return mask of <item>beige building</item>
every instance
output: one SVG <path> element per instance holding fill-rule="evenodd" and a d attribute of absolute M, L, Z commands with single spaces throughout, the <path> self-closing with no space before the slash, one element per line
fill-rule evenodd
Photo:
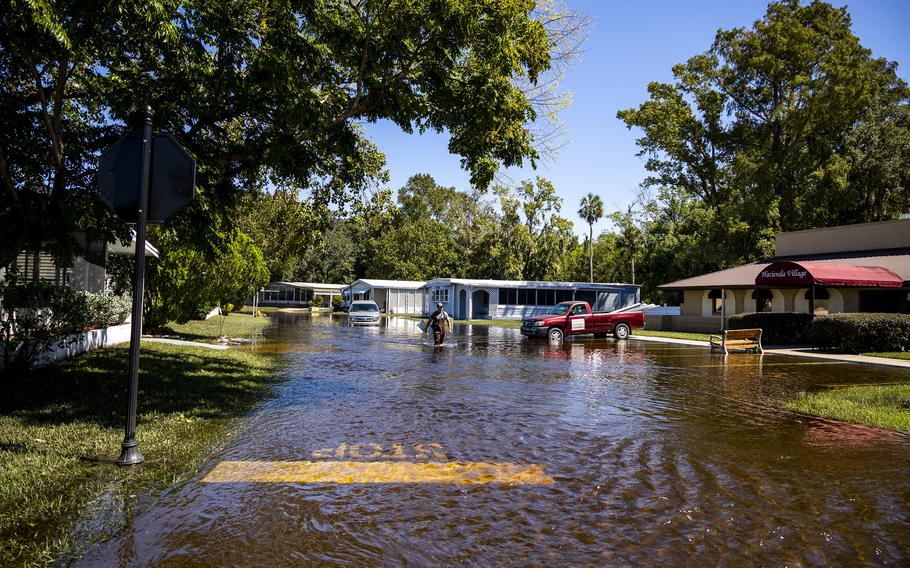
<path fill-rule="evenodd" d="M 877 312 L 910 313 L 910 219 L 897 220 L 782 233 L 776 236 L 775 257 L 766 261 L 743 265 L 661 285 L 658 289 L 682 291 L 681 315 L 649 319 L 648 326 L 653 328 L 693 331 L 712 331 L 722 329 L 730 315 L 748 312 L 798 312 L 822 314 L 844 312 Z"/>

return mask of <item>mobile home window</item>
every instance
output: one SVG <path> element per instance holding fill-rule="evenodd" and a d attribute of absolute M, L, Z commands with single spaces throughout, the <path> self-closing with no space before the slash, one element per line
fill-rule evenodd
<path fill-rule="evenodd" d="M 557 290 L 554 292 L 555 296 L 555 304 L 559 303 L 573 300 L 573 295 L 571 290 Z"/>
<path fill-rule="evenodd" d="M 448 303 L 449 295 L 449 290 L 446 288 L 442 289 L 436 289 L 432 290 L 431 295 L 431 299 L 433 303 Z"/>
<path fill-rule="evenodd" d="M 517 290 L 513 288 L 501 288 L 499 291 L 499 303 L 504 304 L 515 305 L 517 302 Z"/>
<path fill-rule="evenodd" d="M 517 289 L 517 299 L 516 304 L 521 305 L 528 305 L 528 289 Z"/>
<path fill-rule="evenodd" d="M 539 289 L 538 292 L 538 305 L 549 306 L 555 305 L 555 291 L 551 289 Z"/>

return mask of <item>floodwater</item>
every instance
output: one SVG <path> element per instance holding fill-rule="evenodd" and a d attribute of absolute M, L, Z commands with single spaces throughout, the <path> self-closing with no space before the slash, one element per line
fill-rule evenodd
<path fill-rule="evenodd" d="M 250 420 L 247 429 L 211 460 L 197 478 L 169 490 L 131 519 L 120 535 L 89 550 L 81 565 L 173 566 L 396 565 L 812 565 L 907 565 L 910 560 L 910 438 L 894 433 L 804 417 L 781 409 L 781 402 L 797 391 L 821 386 L 910 380 L 907 371 L 768 355 L 712 355 L 705 349 L 650 342 L 576 339 L 559 346 L 524 340 L 515 329 L 459 326 L 441 351 L 423 343 L 414 321 L 393 317 L 378 328 L 345 328 L 343 317 L 282 314 L 266 341 L 249 348 L 282 351 L 287 380 Z M 494 481 L 471 473 L 485 464 L 509 464 L 535 472 L 528 482 Z M 212 481 L 215 470 L 235 461 L 265 469 L 258 480 Z M 442 470 L 458 462 L 449 482 L 427 478 L 427 466 Z M 278 474 L 274 462 L 300 462 Z M 380 475 L 365 484 L 359 475 Z"/>

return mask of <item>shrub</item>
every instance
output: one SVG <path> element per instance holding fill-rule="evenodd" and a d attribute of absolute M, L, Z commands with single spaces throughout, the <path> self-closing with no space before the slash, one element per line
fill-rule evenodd
<path fill-rule="evenodd" d="M 83 329 L 93 329 L 102 328 L 122 323 L 131 312 L 132 300 L 130 296 L 125 294 L 119 295 L 108 293 L 77 292 L 73 295 L 83 296 L 85 312 Z"/>
<path fill-rule="evenodd" d="M 850 353 L 858 353 L 870 351 L 910 351 L 910 315 L 883 313 L 842 313 L 817 317 L 811 327 L 811 340 L 814 347 Z"/>
<path fill-rule="evenodd" d="M 344 307 L 344 301 L 341 295 L 332 296 L 331 305 L 333 311 L 338 312 L 343 311 Z"/>
<path fill-rule="evenodd" d="M 313 308 L 322 308 L 324 305 L 324 297 L 322 296 L 314 296 L 310 302 L 310 307 Z"/>
<path fill-rule="evenodd" d="M 66 342 L 66 336 L 92 329 L 104 327 L 124 321 L 130 310 L 129 297 L 69 290 L 46 281 L 30 281 L 22 279 L 18 274 L 11 274 L 0 284 L 0 295 L 2 306 L 0 317 L 0 340 L 2 344 L 4 364 L 7 368 L 29 369 L 39 356 Z"/>
<path fill-rule="evenodd" d="M 809 342 L 810 328 L 813 318 L 813 314 L 790 312 L 760 312 L 758 313 L 744 313 L 731 316 L 728 321 L 728 328 L 733 329 L 745 329 L 758 328 L 762 329 L 762 343 L 776 345 L 791 344 L 803 344 Z"/>

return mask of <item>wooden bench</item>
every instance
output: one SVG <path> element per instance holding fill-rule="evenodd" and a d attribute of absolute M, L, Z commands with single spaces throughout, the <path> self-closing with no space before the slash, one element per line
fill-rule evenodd
<path fill-rule="evenodd" d="M 716 348 L 723 350 L 724 354 L 728 354 L 730 350 L 740 349 L 757 351 L 759 353 L 763 353 L 763 349 L 761 343 L 762 329 L 738 329 L 736 330 L 727 330 L 723 332 L 723 336 L 713 335 L 710 338 L 710 345 L 712 350 Z"/>

